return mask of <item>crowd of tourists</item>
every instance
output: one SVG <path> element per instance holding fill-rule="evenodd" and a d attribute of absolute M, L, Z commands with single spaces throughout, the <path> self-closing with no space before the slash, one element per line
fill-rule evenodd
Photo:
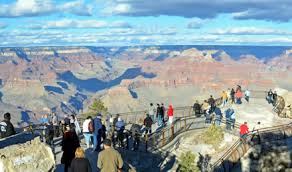
<path fill-rule="evenodd" d="M 98 114 L 94 117 L 88 116 L 80 126 L 79 123 L 75 115 L 66 115 L 61 121 L 56 113 L 43 115 L 39 121 L 42 126 L 44 127 L 43 140 L 49 144 L 52 144 L 53 138 L 56 137 L 62 136 L 62 140 L 61 144 L 63 152 L 61 163 L 64 164 L 64 171 L 67 172 L 70 166 L 71 172 L 91 172 L 91 167 L 89 161 L 85 158 L 84 151 L 80 146 L 80 136 L 83 135 L 87 149 L 92 149 L 92 152 L 98 153 L 98 159 L 97 166 L 102 172 L 122 170 L 123 162 L 120 153 L 113 148 L 117 146 L 122 147 L 128 147 L 128 141 L 125 146 L 125 140 L 132 138 L 134 151 L 139 150 L 139 145 L 141 137 L 149 136 L 153 131 L 153 124 L 157 123 L 158 129 L 173 124 L 175 114 L 173 106 L 169 105 L 167 109 L 163 103 L 157 103 L 155 107 L 153 103 L 150 103 L 149 109 L 146 111 L 142 126 L 137 124 L 133 124 L 130 130 L 126 130 L 126 124 L 119 114 L 112 116 L 112 115 L 104 117 L 102 114 Z M 194 115 L 198 116 L 205 115 L 205 124 L 215 124 L 216 126 L 220 126 L 225 113 L 226 125 L 226 129 L 231 130 L 235 128 L 236 114 L 235 110 L 233 108 L 233 104 L 239 105 L 243 103 L 242 101 L 243 97 L 248 104 L 251 92 L 247 89 L 243 92 L 239 84 L 236 89 L 229 89 L 221 92 L 220 101 L 214 99 L 212 95 L 201 103 L 199 101 L 195 101 L 193 108 Z M 0 124 L 1 138 L 7 137 L 16 133 L 10 121 L 11 117 L 9 113 L 4 114 L 4 119 Z M 268 102 L 273 104 L 275 106 L 277 98 L 277 93 L 270 90 L 266 98 Z M 243 138 L 250 132 L 246 122 L 240 126 L 240 136 Z M 224 115 L 222 112 L 222 108 L 225 108 Z"/>
<path fill-rule="evenodd" d="M 239 105 L 243 103 L 242 101 L 243 97 L 247 103 L 249 103 L 251 94 L 249 90 L 247 88 L 244 92 L 239 84 L 236 89 L 232 88 L 232 89 L 228 88 L 225 92 L 225 89 L 221 94 L 219 99 L 215 100 L 213 96 L 214 95 L 210 95 L 209 99 L 205 100 L 200 105 L 199 101 L 195 101 L 194 105 L 193 106 L 193 111 L 195 115 L 199 117 L 199 116 L 204 115 L 205 117 L 205 123 L 209 124 L 213 123 L 217 126 L 221 125 L 222 119 L 223 119 L 223 115 L 225 114 L 226 124 L 226 130 L 230 130 L 234 129 L 236 117 L 236 114 L 233 105 Z M 226 109 L 223 114 L 222 109 L 222 107 Z"/>

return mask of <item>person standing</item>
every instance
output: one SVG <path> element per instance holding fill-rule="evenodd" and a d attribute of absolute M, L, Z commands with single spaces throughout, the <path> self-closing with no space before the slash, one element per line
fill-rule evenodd
<path fill-rule="evenodd" d="M 108 132 L 111 132 L 114 124 L 112 123 L 114 123 L 114 119 L 112 115 L 110 115 L 109 122 L 110 125 L 108 129 Z"/>
<path fill-rule="evenodd" d="M 231 118 L 231 125 L 232 129 L 235 129 L 235 126 L 236 116 L 235 112 L 233 108 L 229 108 L 231 109 L 230 114 L 231 112 L 230 120 Z"/>
<path fill-rule="evenodd" d="M 81 129 L 78 121 L 76 116 L 75 115 L 71 115 L 72 117 L 75 128 L 75 131 L 78 136 L 81 132 Z"/>
<path fill-rule="evenodd" d="M 157 120 L 155 118 L 155 114 L 156 110 L 154 106 L 153 107 L 153 103 L 150 103 L 150 106 L 148 112 L 149 116 L 152 118 L 152 122 L 153 121 Z"/>
<path fill-rule="evenodd" d="M 245 97 L 245 100 L 249 103 L 250 96 L 250 92 L 247 88 L 244 93 Z"/>
<path fill-rule="evenodd" d="M 245 138 L 249 132 L 249 129 L 247 125 L 247 122 L 244 122 L 244 124 L 240 125 L 240 136 L 241 138 Z"/>
<path fill-rule="evenodd" d="M 160 127 L 162 124 L 161 111 L 161 109 L 160 104 L 157 104 L 156 116 L 157 120 L 158 127 Z"/>
<path fill-rule="evenodd" d="M 149 114 L 146 114 L 146 118 L 144 119 L 145 133 L 145 134 L 149 134 L 147 133 L 151 134 L 152 132 L 152 126 L 153 122 L 152 119 Z"/>
<path fill-rule="evenodd" d="M 227 130 L 231 130 L 231 128 L 234 128 L 234 124 L 235 120 L 234 110 L 232 108 L 228 108 L 225 112 L 226 122 L 226 128 Z"/>
<path fill-rule="evenodd" d="M 193 106 L 193 111 L 195 112 L 195 116 L 199 117 L 201 114 L 201 110 L 202 108 L 198 101 L 199 100 L 196 100 Z M 207 106 L 209 106 L 208 103 Z"/>
<path fill-rule="evenodd" d="M 125 124 L 121 117 L 119 117 L 115 127 L 117 131 L 117 136 L 119 143 L 121 147 L 124 147 L 124 136 Z"/>
<path fill-rule="evenodd" d="M 83 123 L 83 133 L 85 140 L 85 142 L 87 146 L 88 149 L 90 146 L 91 139 L 93 130 L 93 125 L 91 116 L 88 116 L 86 120 Z"/>
<path fill-rule="evenodd" d="M 92 169 L 89 161 L 85 156 L 84 150 L 80 147 L 78 147 L 75 152 L 75 157 L 72 161 L 71 164 L 70 168 L 71 166 L 71 172 L 92 172 Z"/>
<path fill-rule="evenodd" d="M 103 142 L 104 146 L 104 150 L 99 153 L 98 157 L 97 166 L 100 170 L 100 172 L 121 172 L 122 170 L 123 164 L 123 160 L 120 153 L 111 147 L 111 142 L 109 139 L 105 139 Z"/>
<path fill-rule="evenodd" d="M 66 130 L 63 136 L 62 143 L 61 143 L 63 154 L 62 153 L 61 163 L 65 165 L 64 168 L 64 172 L 68 172 L 68 168 L 70 167 L 71 163 L 75 156 L 75 152 L 78 147 L 80 147 L 80 145 L 79 141 L 78 136 L 77 136 L 75 131 L 71 129 L 69 125 L 67 125 L 66 128 Z"/>
<path fill-rule="evenodd" d="M 273 96 L 273 100 L 272 105 L 275 106 L 276 106 L 277 100 L 277 98 L 278 96 L 276 91 L 274 91 L 272 98 Z"/>
<path fill-rule="evenodd" d="M 120 115 L 118 114 L 116 114 L 115 118 L 113 120 L 113 129 L 115 130 L 116 123 L 118 122 L 118 119 Z"/>
<path fill-rule="evenodd" d="M 208 100 L 209 106 L 210 104 L 211 112 L 214 112 L 215 108 L 215 100 L 211 94 L 210 97 Z"/>
<path fill-rule="evenodd" d="M 52 114 L 52 121 L 54 133 L 54 137 L 59 137 L 60 134 L 59 129 L 59 122 L 58 117 L 55 112 Z"/>
<path fill-rule="evenodd" d="M 169 121 L 170 126 L 173 122 L 173 117 L 174 111 L 172 105 L 169 105 L 169 107 L 167 113 Z"/>
<path fill-rule="evenodd" d="M 243 96 L 243 94 L 240 90 L 239 88 L 238 90 L 235 94 L 236 102 L 236 104 L 242 104 L 242 100 L 241 100 Z"/>
<path fill-rule="evenodd" d="M 5 113 L 4 115 L 4 119 L 1 123 L 0 121 L 0 138 L 5 138 L 10 136 L 16 134 L 13 124 L 10 122 L 11 118 L 11 114 L 9 113 Z"/>
<path fill-rule="evenodd" d="M 227 103 L 227 97 L 228 97 L 226 92 L 224 91 L 222 91 L 221 95 L 222 103 L 222 107 L 225 107 Z"/>
<path fill-rule="evenodd" d="M 93 138 L 94 147 L 93 150 L 98 151 L 100 150 L 101 138 L 101 132 L 102 126 L 101 117 L 102 117 L 100 113 L 99 112 L 95 118 L 94 117 L 93 123 L 94 127 Z"/>
<path fill-rule="evenodd" d="M 216 107 L 215 108 L 214 112 L 215 114 L 215 124 L 216 126 L 220 126 L 222 117 L 222 113 L 220 108 Z"/>
<path fill-rule="evenodd" d="M 233 105 L 235 102 L 235 92 L 233 88 L 232 88 L 230 92 L 231 102 Z"/>
<path fill-rule="evenodd" d="M 40 120 L 40 123 L 43 125 L 48 125 L 50 121 L 49 118 L 48 114 L 45 114 L 45 116 L 44 114 Z"/>
<path fill-rule="evenodd" d="M 261 127 L 261 122 L 257 122 L 257 123 L 254 127 L 252 131 L 252 135 L 251 139 L 252 143 L 256 137 L 259 145 L 261 142 L 261 140 L 259 130 Z"/>
<path fill-rule="evenodd" d="M 210 106 L 207 101 L 208 100 L 204 100 L 204 103 L 202 105 L 202 109 L 204 114 L 207 114 L 207 112 L 210 108 Z"/>
<path fill-rule="evenodd" d="M 266 100 L 267 100 L 269 104 L 273 102 L 273 93 L 271 89 L 270 89 L 267 94 Z"/>
<path fill-rule="evenodd" d="M 65 125 L 70 125 L 70 119 L 68 115 L 66 113 L 64 120 Z"/>
<path fill-rule="evenodd" d="M 161 117 L 162 121 L 161 120 L 162 124 L 163 125 L 164 125 L 165 119 L 164 120 L 166 110 L 163 103 L 161 103 L 161 112 L 160 110 L 161 114 L 160 113 Z"/>
<path fill-rule="evenodd" d="M 231 97 L 230 92 L 231 94 L 231 89 L 229 87 L 226 92 L 227 96 L 227 103 L 231 101 Z"/>
<path fill-rule="evenodd" d="M 46 114 L 42 116 L 40 120 L 41 127 L 40 127 L 42 130 L 41 136 L 42 136 L 41 140 L 44 142 L 47 142 L 46 138 L 48 138 L 48 127 L 50 124 L 50 122 L 48 114 Z"/>

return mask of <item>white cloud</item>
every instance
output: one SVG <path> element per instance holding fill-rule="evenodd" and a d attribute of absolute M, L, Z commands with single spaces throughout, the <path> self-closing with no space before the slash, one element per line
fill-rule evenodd
<path fill-rule="evenodd" d="M 76 28 L 92 28 L 96 29 L 105 28 L 131 28 L 131 26 L 129 23 L 122 21 L 115 21 L 111 23 L 105 22 L 107 21 L 91 20 L 77 20 L 67 19 L 63 19 L 61 20 L 53 21 L 49 21 L 42 23 L 32 24 L 26 27 L 33 29 L 57 29 Z"/>
<path fill-rule="evenodd" d="M 128 28 L 124 29 L 116 28 L 110 28 L 105 30 L 101 30 L 97 32 L 93 30 L 84 32 L 80 32 L 79 30 L 73 31 L 69 31 L 60 29 L 56 30 L 11 30 L 0 30 L 0 37 L 1 39 L 0 46 L 18 46 L 41 45 L 84 45 L 107 46 L 143 45 L 192 45 L 197 44 L 208 45 L 212 44 L 223 45 L 291 45 L 292 41 L 292 37 L 288 35 L 280 36 L 269 38 L 263 35 L 258 36 L 250 35 L 243 36 L 233 35 L 224 35 L 204 34 L 200 35 L 196 34 L 188 34 L 190 33 L 176 35 L 161 33 L 166 28 L 159 28 L 162 30 L 160 34 L 151 30 L 146 30 L 134 28 Z"/>
<path fill-rule="evenodd" d="M 197 18 L 192 20 L 188 23 L 187 28 L 192 29 L 198 29 L 202 27 L 207 21 L 208 20 L 204 20 Z"/>
<path fill-rule="evenodd" d="M 266 28 L 250 27 L 237 27 L 233 28 L 219 29 L 213 32 L 211 32 L 212 34 L 225 35 L 288 35 L 292 34 L 292 32 L 290 32 L 282 30 L 270 28 Z"/>
<path fill-rule="evenodd" d="M 89 5 L 85 5 L 83 1 L 81 0 L 73 1 L 60 4 L 56 4 L 51 0 L 17 0 L 15 3 L 3 4 L 0 3 L 0 17 L 22 17 L 39 16 L 52 14 L 57 13 L 69 13 L 77 15 L 86 16 L 92 15 L 92 7 Z"/>

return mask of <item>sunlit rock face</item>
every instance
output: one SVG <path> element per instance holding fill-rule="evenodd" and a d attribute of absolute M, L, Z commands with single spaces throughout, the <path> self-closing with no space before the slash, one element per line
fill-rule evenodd
<path fill-rule="evenodd" d="M 265 90 L 272 88 L 279 87 L 292 90 L 292 76 L 288 73 L 292 72 L 291 50 L 283 48 L 269 57 L 266 49 L 259 50 L 265 54 L 260 56 L 249 52 L 251 48 L 241 47 L 237 51 L 235 47 L 215 47 L 211 48 L 191 46 L 162 46 L 148 47 L 142 46 L 140 47 L 41 47 L 19 48 L 0 48 L 0 113 L 12 112 L 12 120 L 13 124 L 34 122 L 38 120 L 45 109 L 56 111 L 62 116 L 65 108 L 59 108 L 65 105 L 77 114 L 81 110 L 86 110 L 94 98 L 99 98 L 103 99 L 111 112 L 117 112 L 143 110 L 147 108 L 150 102 L 156 103 L 160 102 L 171 103 L 175 106 L 183 106 L 191 104 L 196 100 L 211 95 L 218 96 L 223 89 L 234 87 L 238 84 L 245 88 L 257 90 Z M 29 115 L 22 116 L 22 112 Z"/>
<path fill-rule="evenodd" d="M 44 143 L 40 141 L 39 137 L 34 138 L 32 141 L 28 139 L 33 138 L 33 136 L 22 134 L 18 134 L 20 135 L 13 136 L 5 139 L 1 139 L 0 142 L 1 147 L 0 152 L 0 172 L 47 172 L 54 171 L 55 167 L 55 162 L 53 153 L 50 147 Z M 30 141 L 24 143 L 23 143 L 25 139 Z M 16 144 L 21 142 L 22 144 Z"/>

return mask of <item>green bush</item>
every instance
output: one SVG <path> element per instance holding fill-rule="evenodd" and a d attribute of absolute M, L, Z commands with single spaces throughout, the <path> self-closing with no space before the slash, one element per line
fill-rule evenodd
<path fill-rule="evenodd" d="M 180 161 L 179 164 L 179 172 L 198 172 L 200 171 L 197 166 L 195 161 L 196 157 L 197 156 L 190 151 L 189 151 L 185 153 L 183 153 L 181 154 L 179 160 Z"/>
<path fill-rule="evenodd" d="M 87 112 L 86 112 L 82 114 L 83 117 L 92 116 L 94 117 L 95 116 L 99 113 L 102 113 L 100 114 L 104 115 L 108 114 L 108 109 L 100 99 L 95 99 L 93 103 L 89 106 L 89 110 L 91 111 Z"/>
<path fill-rule="evenodd" d="M 202 135 L 202 141 L 203 139 L 204 143 L 214 145 L 212 146 L 217 146 L 223 141 L 224 137 L 224 133 L 222 129 L 222 128 L 219 127 L 214 125 L 211 125 Z"/>

